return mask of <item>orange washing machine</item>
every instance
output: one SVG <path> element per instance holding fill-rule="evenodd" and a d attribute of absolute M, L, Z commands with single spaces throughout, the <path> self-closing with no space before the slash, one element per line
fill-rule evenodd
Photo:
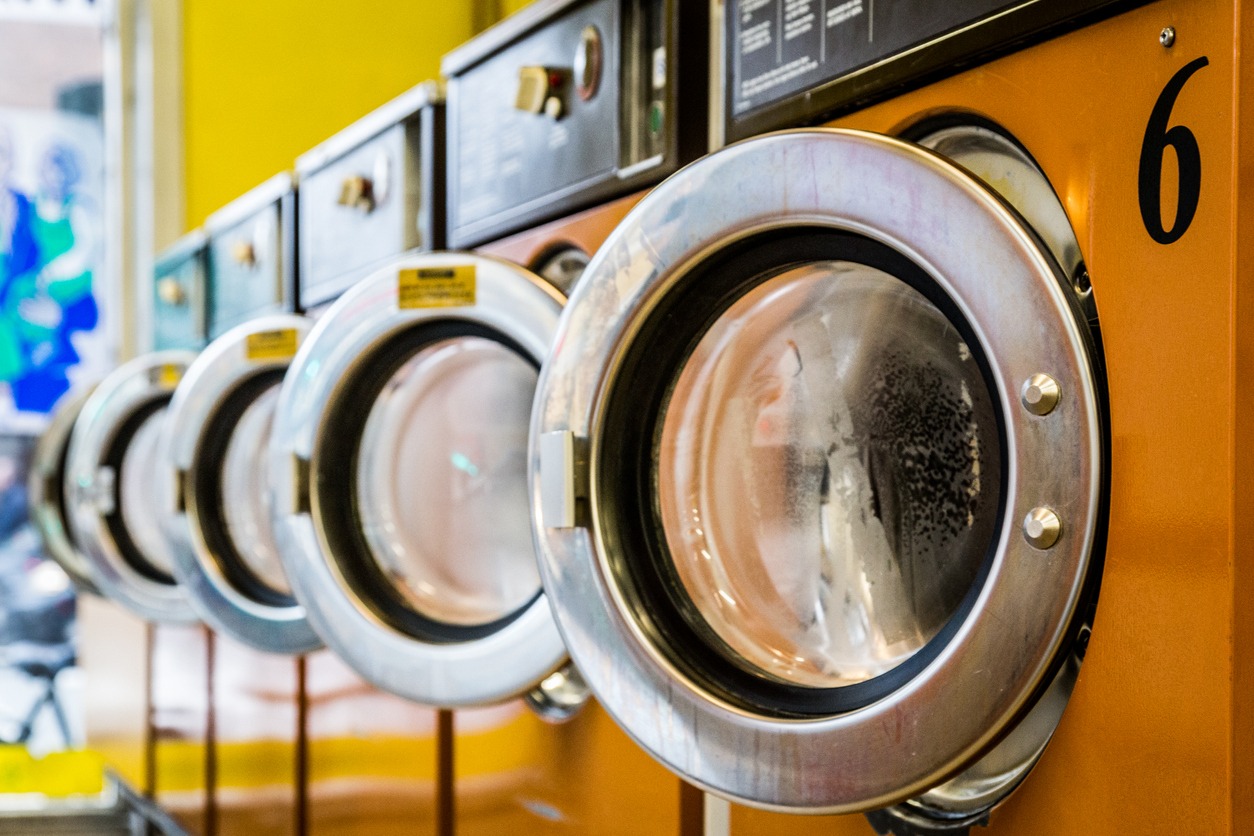
<path fill-rule="evenodd" d="M 654 759 L 731 805 L 707 820 L 707 833 L 989 834 L 1246 833 L 1253 829 L 1250 616 L 1238 598 L 1249 566 L 1250 398 L 1241 382 L 1252 353 L 1249 226 L 1253 69 L 1240 60 L 1254 31 L 1242 5 L 1178 0 L 1149 3 L 962 2 L 935 9 L 916 2 L 739 0 L 722 8 L 725 148 L 681 171 L 647 196 L 605 242 L 572 295 L 538 385 L 529 474 L 545 591 L 572 658 L 607 711 Z"/>
<path fill-rule="evenodd" d="M 127 362 L 103 379 L 83 402 L 71 432 L 63 466 L 62 500 L 67 511 L 67 538 L 84 557 L 91 585 L 109 600 L 148 624 L 140 631 L 125 629 L 118 614 L 84 606 L 83 618 L 88 630 L 106 623 L 122 643 L 131 635 L 126 654 L 109 647 L 94 655 L 95 634 L 85 635 L 83 653 L 88 676 L 97 678 L 102 698 L 121 701 L 118 710 L 137 715 L 100 730 L 88 719 L 88 743 L 102 746 L 124 779 L 160 802 L 190 833 L 204 833 L 208 794 L 205 766 L 207 751 L 207 674 L 208 636 L 173 574 L 174 553 L 188 547 L 188 531 L 173 519 L 173 481 L 157 479 L 159 445 L 170 397 L 195 353 L 185 350 L 158 351 Z M 142 676 L 142 683 L 111 683 L 115 667 Z M 127 656 L 143 656 L 147 663 L 135 666 Z"/>
<path fill-rule="evenodd" d="M 296 167 L 301 180 L 299 252 L 301 306 L 313 320 L 322 320 L 338 297 L 383 263 L 403 252 L 420 252 L 442 246 L 444 231 L 444 98 L 441 86 L 431 81 L 409 90 L 298 158 Z M 329 649 L 308 655 L 301 702 L 306 748 L 304 771 L 305 798 L 304 833 L 328 836 L 335 834 L 403 834 L 436 832 L 437 716 L 433 709 L 414 704 L 372 684 Z"/>
<path fill-rule="evenodd" d="M 321 645 L 292 597 L 275 553 L 263 461 L 279 382 L 310 323 L 295 314 L 295 191 L 293 178 L 284 172 L 244 194 L 207 218 L 208 333 L 212 340 L 188 367 L 172 398 L 161 443 L 158 475 L 175 485 L 175 520 L 190 532 L 189 547 L 174 553 L 173 574 L 187 593 L 192 608 L 212 631 L 204 683 L 209 744 L 205 764 L 208 788 L 207 827 L 214 836 L 261 831 L 274 834 L 299 833 L 302 795 L 298 777 L 302 741 L 298 701 L 302 654 Z M 154 664 L 154 683 L 163 681 L 163 669 Z"/>
<path fill-rule="evenodd" d="M 188 626 L 153 622 L 147 627 L 145 734 L 145 778 L 143 786 L 191 834 L 211 834 L 213 804 L 210 762 L 212 755 L 211 684 L 214 638 L 203 624 Z M 199 352 L 207 343 L 210 324 L 209 273 L 209 239 L 202 230 L 194 230 L 160 253 L 154 265 L 151 347 L 157 351 L 180 349 Z M 117 652 L 110 650 L 94 660 L 88 650 L 89 676 L 115 678 L 125 674 L 129 666 L 118 663 Z M 89 615 L 84 626 L 112 632 L 112 625 L 95 623 Z M 176 570 L 179 556 L 188 552 L 178 549 L 171 552 L 171 570 Z M 153 480 L 166 478 L 159 467 L 150 474 Z M 89 743 L 97 745 L 96 736 L 89 727 Z"/>
<path fill-rule="evenodd" d="M 271 460 L 283 522 L 279 546 L 296 594 L 327 646 L 376 688 L 440 710 L 436 826 L 439 833 L 678 833 L 680 782 L 645 757 L 586 697 L 578 672 L 570 668 L 536 572 L 525 484 L 526 439 L 534 386 L 568 289 L 604 236 L 625 214 L 636 194 L 706 148 L 706 67 L 685 65 L 705 53 L 707 11 L 687 3 L 600 1 L 546 3 L 521 12 L 447 57 L 448 243 L 461 251 L 405 254 L 378 261 L 324 312 L 294 362 L 280 396 Z M 339 193 L 369 193 L 360 181 Z"/>
<path fill-rule="evenodd" d="M 192 548 L 175 553 L 174 574 L 186 590 L 193 608 L 214 631 L 205 692 L 210 702 L 211 743 L 210 760 L 213 833 L 298 833 L 300 793 L 296 775 L 302 754 L 298 703 L 301 655 L 322 646 L 293 597 L 276 555 L 263 462 L 278 385 L 310 323 L 293 314 L 270 314 L 239 325 L 214 340 L 190 366 L 171 400 L 160 465 L 177 487 L 178 514 L 190 526 Z"/>
<path fill-rule="evenodd" d="M 79 593 L 99 594 L 91 576 L 91 568 L 75 539 L 69 516 L 70 512 L 64 478 L 67 452 L 74 425 L 93 387 L 87 386 L 68 392 L 57 405 L 48 426 L 41 435 L 33 457 L 28 489 L 32 520 L 41 537 L 45 551 L 66 573 Z"/>

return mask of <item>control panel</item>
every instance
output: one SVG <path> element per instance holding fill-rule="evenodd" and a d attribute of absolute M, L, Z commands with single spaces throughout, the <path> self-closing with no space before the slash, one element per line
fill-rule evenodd
<path fill-rule="evenodd" d="M 930 0 L 728 0 L 724 18 L 725 135 L 728 142 L 771 130 L 816 122 L 926 82 L 1141 3 L 1147 0 L 951 0 L 941 3 Z"/>
<path fill-rule="evenodd" d="M 246 194 L 209 217 L 204 225 L 208 235 L 208 336 L 214 339 L 233 327 L 257 316 L 293 310 L 295 261 L 294 240 L 296 202 L 292 177 L 281 174 Z"/>
<path fill-rule="evenodd" d="M 449 240 L 453 247 L 467 247 L 653 184 L 708 149 L 708 17 L 701 4 L 667 0 L 558 0 L 530 6 L 446 57 L 443 70 L 448 77 L 449 173 Z"/>
<path fill-rule="evenodd" d="M 206 343 L 205 275 L 206 239 L 198 230 L 185 236 L 158 256 L 154 266 L 153 289 L 153 321 L 152 350 L 183 349 L 200 350 Z"/>
<path fill-rule="evenodd" d="M 297 159 L 296 168 L 300 178 L 299 209 L 300 308 L 311 309 L 328 303 L 391 256 L 413 250 L 429 250 L 443 247 L 445 201 L 443 167 L 444 114 L 442 92 L 435 83 L 426 83 L 383 106 Z"/>

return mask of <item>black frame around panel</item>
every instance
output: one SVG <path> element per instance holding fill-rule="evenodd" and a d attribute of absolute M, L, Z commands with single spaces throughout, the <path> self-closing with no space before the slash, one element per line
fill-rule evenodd
<path fill-rule="evenodd" d="M 1009 53 L 1146 4 L 1150 0 L 1025 0 L 949 31 L 931 32 L 921 29 L 913 45 L 884 54 L 838 74 L 822 78 L 794 92 L 760 104 L 739 116 L 734 115 L 733 62 L 737 54 L 733 21 L 736 0 L 730 0 L 723 22 L 723 103 L 725 140 L 731 142 L 785 127 L 816 124 L 951 75 Z"/>

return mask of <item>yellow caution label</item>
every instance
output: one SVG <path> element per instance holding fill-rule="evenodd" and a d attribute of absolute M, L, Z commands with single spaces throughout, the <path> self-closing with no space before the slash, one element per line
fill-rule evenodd
<path fill-rule="evenodd" d="M 247 359 L 251 361 L 266 361 L 291 359 L 297 352 L 299 345 L 299 332 L 295 329 L 281 329 L 254 333 L 247 335 L 245 350 Z"/>
<path fill-rule="evenodd" d="M 183 376 L 184 370 L 182 366 L 171 364 L 166 364 L 156 368 L 154 376 L 154 380 L 159 386 L 172 388 L 177 387 Z"/>
<path fill-rule="evenodd" d="M 399 270 L 398 291 L 398 309 L 448 308 L 474 306 L 476 302 L 476 269 L 474 265 L 458 265 L 454 266 Z"/>

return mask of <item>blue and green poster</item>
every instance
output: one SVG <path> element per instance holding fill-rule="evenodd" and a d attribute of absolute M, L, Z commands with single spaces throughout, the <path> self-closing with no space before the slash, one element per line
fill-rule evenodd
<path fill-rule="evenodd" d="M 102 160 L 99 122 L 70 114 L 0 109 L 0 431 L 37 431 L 56 402 L 77 380 L 94 378 L 111 363 L 112 353 L 102 325 L 104 303 L 102 293 Z"/>

